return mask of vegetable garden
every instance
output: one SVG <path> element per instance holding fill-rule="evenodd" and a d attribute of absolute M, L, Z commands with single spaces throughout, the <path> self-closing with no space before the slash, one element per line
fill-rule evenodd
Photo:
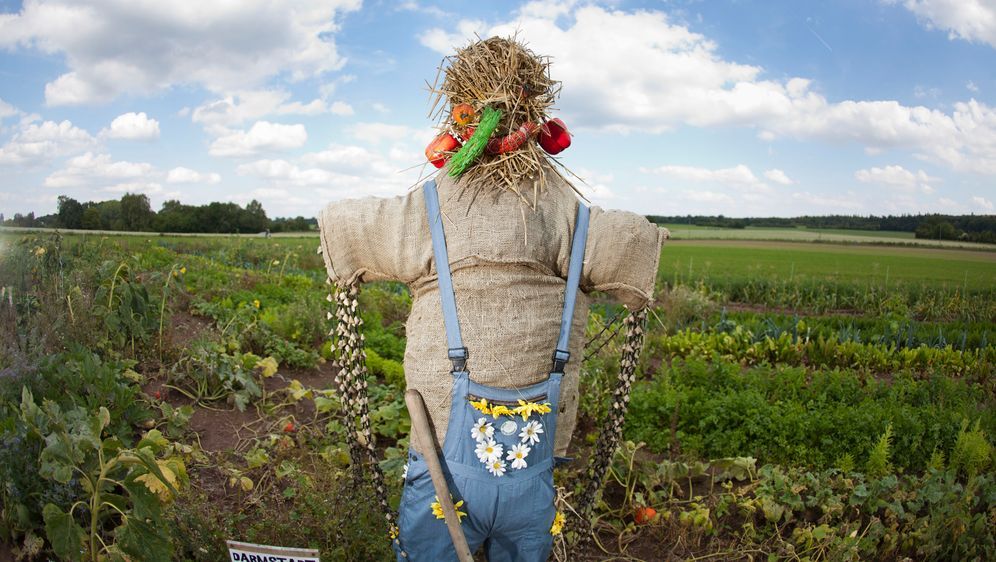
<path fill-rule="evenodd" d="M 855 245 L 690 240 L 666 243 L 627 424 L 594 512 L 591 558 L 622 560 L 984 560 L 996 558 L 996 377 L 996 252 Z M 384 560 L 391 554 L 374 493 L 351 460 L 331 363 L 328 290 L 315 238 L 249 238 L 32 234 L 0 237 L 0 560 L 223 560 L 226 539 L 320 549 L 323 560 Z M 403 400 L 405 325 L 411 297 L 403 284 L 369 284 L 360 292 L 373 428 L 394 503 L 398 499 L 410 425 Z M 556 473 L 565 513 L 583 482 L 583 467 L 611 399 L 619 364 L 624 309 L 599 299 L 589 318 L 578 429 L 571 446 L 576 460 Z"/>

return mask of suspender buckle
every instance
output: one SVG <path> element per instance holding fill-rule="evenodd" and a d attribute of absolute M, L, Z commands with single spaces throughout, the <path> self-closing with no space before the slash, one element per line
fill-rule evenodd
<path fill-rule="evenodd" d="M 552 373 L 563 373 L 565 367 L 569 360 L 570 356 L 570 352 L 557 349 L 553 355 L 553 366 Z"/>
<path fill-rule="evenodd" d="M 452 348 L 448 349 L 448 356 L 453 364 L 452 372 L 454 373 L 466 371 L 466 364 L 469 353 L 466 347 L 461 347 L 459 348 Z"/>

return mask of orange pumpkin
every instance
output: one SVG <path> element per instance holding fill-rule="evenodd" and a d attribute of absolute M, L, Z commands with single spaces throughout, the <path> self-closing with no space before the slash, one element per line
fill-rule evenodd
<path fill-rule="evenodd" d="M 476 113 L 473 107 L 469 104 L 465 103 L 461 103 L 454 107 L 451 114 L 454 122 L 460 126 L 465 126 L 473 122 L 476 116 Z"/>

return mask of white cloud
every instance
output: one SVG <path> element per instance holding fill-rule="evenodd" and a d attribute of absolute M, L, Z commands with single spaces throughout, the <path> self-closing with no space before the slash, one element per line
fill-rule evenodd
<path fill-rule="evenodd" d="M 357 139 L 373 144 L 381 143 L 387 141 L 400 141 L 412 138 L 416 134 L 415 130 L 405 126 L 385 123 L 370 122 L 366 123 L 359 123 L 349 128 L 349 132 Z"/>
<path fill-rule="evenodd" d="M 972 42 L 986 43 L 996 48 L 996 5 L 990 0 L 903 0 L 902 5 L 916 16 L 919 22 L 929 29 L 940 29 L 948 32 L 949 39 L 961 39 Z M 899 0 L 885 0 L 890 4 L 896 4 Z"/>
<path fill-rule="evenodd" d="M 221 176 L 216 173 L 203 173 L 184 167 L 176 167 L 169 171 L 166 178 L 166 182 L 172 184 L 218 184 L 221 180 Z"/>
<path fill-rule="evenodd" d="M 89 152 L 68 160 L 64 169 L 54 172 L 44 179 L 44 186 L 51 188 L 62 188 L 84 186 L 105 183 L 109 180 L 117 181 L 135 178 L 147 178 L 155 173 L 155 169 L 150 163 L 137 163 L 125 161 L 113 161 L 109 154 L 95 154 Z"/>
<path fill-rule="evenodd" d="M 943 164 L 955 170 L 989 174 L 996 173 L 996 109 L 974 100 L 955 103 L 950 113 L 921 106 L 905 106 L 894 100 L 827 100 L 806 78 L 765 79 L 763 68 L 722 59 L 715 42 L 672 21 L 661 11 L 626 12 L 588 4 L 558 3 L 554 9 L 541 2 L 527 4 L 509 21 L 492 24 L 470 20 L 459 21 L 451 31 L 435 28 L 420 36 L 422 44 L 443 54 L 452 54 L 454 45 L 463 45 L 477 33 L 481 36 L 516 34 L 536 52 L 553 57 L 552 76 L 564 83 L 559 105 L 566 121 L 571 127 L 608 130 L 662 132 L 684 125 L 699 127 L 742 126 L 755 128 L 763 141 L 786 137 L 846 143 L 853 142 L 872 149 L 907 149 L 920 158 Z"/>
<path fill-rule="evenodd" d="M 971 92 L 976 93 L 980 91 L 978 86 L 973 81 L 969 80 L 965 85 L 965 88 Z"/>
<path fill-rule="evenodd" d="M 796 183 L 786 175 L 785 172 L 779 169 L 772 169 L 764 171 L 764 176 L 771 181 L 783 185 L 791 185 Z"/>
<path fill-rule="evenodd" d="M 353 109 L 349 104 L 339 101 L 330 102 L 317 98 L 310 102 L 290 101 L 291 93 L 280 89 L 250 90 L 237 92 L 203 104 L 194 109 L 191 117 L 194 122 L 202 124 L 208 132 L 217 136 L 232 133 L 231 128 L 269 115 L 316 115 L 327 113 L 344 116 L 353 115 Z"/>
<path fill-rule="evenodd" d="M 150 119 L 145 112 L 138 113 L 130 112 L 121 115 L 115 118 L 108 129 L 104 129 L 101 133 L 103 137 L 114 139 L 141 140 L 151 140 L 158 139 L 160 135 L 159 122 L 154 119 Z"/>
<path fill-rule="evenodd" d="M 605 204 L 617 199 L 618 195 L 611 186 L 615 180 L 613 174 L 600 173 L 584 168 L 580 168 L 576 170 L 577 175 L 584 180 L 584 183 L 578 183 L 574 186 L 594 204 Z"/>
<path fill-rule="evenodd" d="M 728 187 L 743 189 L 749 192 L 756 192 L 767 193 L 772 189 L 754 175 L 750 168 L 742 164 L 730 168 L 714 169 L 699 167 L 675 165 L 667 165 L 649 169 L 641 168 L 642 172 L 663 176 L 676 181 L 700 183 L 713 183 Z"/>
<path fill-rule="evenodd" d="M 248 132 L 244 131 L 238 131 L 215 140 L 209 148 L 209 152 L 212 156 L 231 157 L 249 156 L 265 152 L 282 151 L 302 147 L 307 139 L 307 133 L 303 124 L 288 125 L 263 121 L 257 121 Z"/>
<path fill-rule="evenodd" d="M 10 141 L 0 148 L 0 165 L 33 165 L 81 151 L 95 144 L 97 140 L 83 129 L 76 127 L 67 119 L 59 123 L 52 121 L 46 121 L 40 124 L 32 123 L 23 124 L 21 130 L 13 135 Z"/>
<path fill-rule="evenodd" d="M 19 115 L 20 113 L 15 107 L 6 102 L 0 97 L 0 121 L 8 117 Z"/>
<path fill-rule="evenodd" d="M 841 211 L 856 211 L 864 209 L 863 203 L 852 193 L 847 193 L 846 196 L 829 196 L 807 192 L 794 192 L 791 197 L 795 200 L 804 203 L 810 208 L 815 207 L 819 209 L 818 214 L 830 214 Z"/>
<path fill-rule="evenodd" d="M 980 196 L 974 196 L 970 199 L 974 205 L 988 213 L 993 213 L 994 209 L 994 203 L 990 200 Z"/>
<path fill-rule="evenodd" d="M 397 4 L 396 10 L 401 11 L 407 11 L 414 12 L 435 18 L 445 18 L 452 17 L 452 15 L 436 6 L 428 5 L 422 5 L 417 2 L 410 0 L 406 0 Z"/>
<path fill-rule="evenodd" d="M 419 167 L 412 165 L 424 163 L 421 152 L 411 148 L 413 141 L 406 143 L 396 143 L 389 148 L 376 150 L 360 146 L 333 144 L 324 150 L 305 154 L 293 160 L 275 159 L 263 159 L 241 165 L 236 170 L 239 175 L 258 178 L 264 182 L 264 187 L 274 189 L 286 189 L 300 194 L 302 189 L 310 188 L 321 201 L 366 195 L 395 195 L 404 193 L 417 182 L 420 172 Z"/>
<path fill-rule="evenodd" d="M 26 0 L 18 13 L 0 14 L 0 48 L 34 49 L 49 55 L 63 55 L 69 71 L 46 86 L 46 100 L 50 105 L 81 104 L 108 101 L 123 93 L 148 94 L 177 85 L 196 84 L 215 92 L 251 88 L 280 73 L 296 81 L 339 69 L 345 63 L 333 40 L 342 14 L 360 8 L 361 0 L 245 0 L 238 2 L 205 2 L 197 0 L 111 2 L 103 0 Z"/>
<path fill-rule="evenodd" d="M 148 182 L 137 181 L 133 182 L 124 182 L 104 187 L 102 191 L 110 193 L 131 193 L 136 194 L 140 193 L 151 194 L 160 194 L 163 190 L 162 186 L 156 182 Z"/>
<path fill-rule="evenodd" d="M 862 183 L 871 183 L 883 185 L 905 191 L 920 191 L 926 194 L 934 193 L 934 188 L 929 184 L 939 182 L 938 178 L 930 177 L 924 170 L 919 170 L 915 173 L 908 170 L 898 165 L 890 165 L 883 168 L 875 167 L 868 169 L 862 169 L 855 172 L 854 177 Z"/>
<path fill-rule="evenodd" d="M 687 190 L 683 192 L 684 198 L 688 201 L 699 203 L 731 205 L 735 205 L 734 199 L 728 194 L 711 191 L 693 190 Z"/>
<path fill-rule="evenodd" d="M 303 169 L 285 160 L 268 160 L 264 159 L 241 165 L 235 170 L 238 174 L 246 176 L 254 176 L 264 179 L 273 181 L 278 184 L 301 187 L 308 186 L 328 186 L 336 179 L 336 175 L 328 171 L 316 168 Z"/>
<path fill-rule="evenodd" d="M 927 88 L 920 85 L 915 85 L 913 95 L 917 98 L 931 98 L 935 99 L 940 96 L 941 92 L 940 88 L 932 87 Z"/>
<path fill-rule="evenodd" d="M 336 101 L 328 106 L 328 111 L 333 114 L 341 116 L 349 116 L 355 114 L 352 106 L 347 103 L 340 101 Z"/>

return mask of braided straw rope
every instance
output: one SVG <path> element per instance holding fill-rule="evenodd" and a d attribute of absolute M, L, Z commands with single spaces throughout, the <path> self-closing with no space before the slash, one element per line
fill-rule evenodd
<path fill-rule="evenodd" d="M 590 458 L 586 472 L 587 482 L 575 506 L 576 518 L 572 518 L 569 527 L 578 538 L 572 547 L 570 559 L 578 559 L 592 537 L 590 514 L 596 494 L 601 488 L 604 476 L 617 448 L 629 403 L 631 387 L 636 377 L 636 370 L 644 340 L 647 308 L 630 313 L 623 322 L 626 334 L 621 356 L 621 363 L 616 387 L 613 394 L 613 401 L 594 451 Z"/>
<path fill-rule="evenodd" d="M 336 327 L 331 331 L 334 365 L 337 369 L 336 381 L 343 403 L 343 416 L 347 430 L 354 438 L 350 443 L 350 454 L 356 482 L 359 483 L 363 476 L 362 467 L 365 447 L 365 455 L 377 499 L 387 521 L 389 537 L 400 547 L 397 523 L 397 515 L 388 502 L 384 475 L 379 463 L 370 421 L 367 382 L 366 356 L 363 348 L 364 338 L 360 331 L 363 323 L 358 312 L 358 288 L 355 284 L 339 287 L 329 279 L 328 283 L 333 286 L 327 301 L 334 303 L 334 311 L 328 314 L 329 319 L 336 317 Z M 356 425 L 357 415 L 360 423 Z M 402 556 L 407 557 L 403 550 Z"/>

